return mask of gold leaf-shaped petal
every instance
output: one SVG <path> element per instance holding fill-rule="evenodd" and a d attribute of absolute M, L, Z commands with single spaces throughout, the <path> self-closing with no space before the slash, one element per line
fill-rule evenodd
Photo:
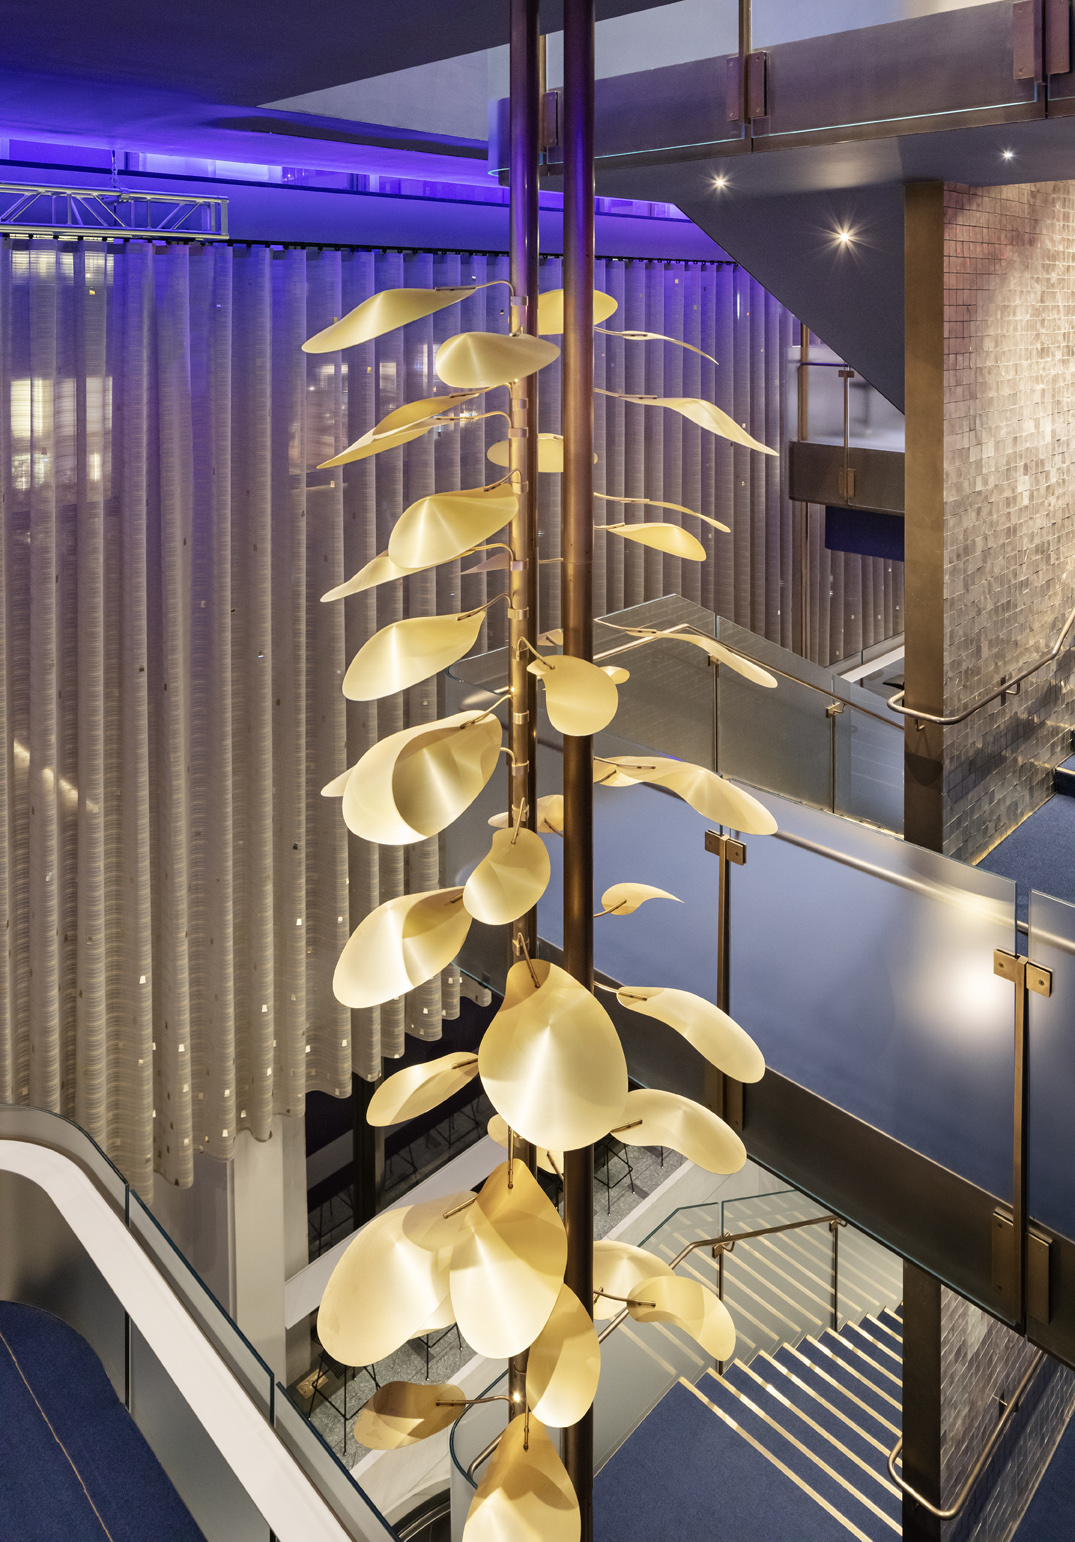
<path fill-rule="evenodd" d="M 450 393 L 416 400 L 402 405 L 395 409 L 340 454 L 321 464 L 319 470 L 355 462 L 387 449 L 407 443 L 427 432 L 451 409 L 475 397 L 478 391 Z"/>
<path fill-rule="evenodd" d="M 347 784 L 354 768 L 352 767 L 347 769 L 323 787 L 320 792 L 323 797 L 343 797 Z"/>
<path fill-rule="evenodd" d="M 453 1308 L 462 1336 L 477 1353 L 493 1358 L 505 1358 L 522 1351 L 534 1341 L 549 1318 L 562 1284 L 567 1255 L 566 1233 L 559 1216 L 526 1166 L 518 1160 L 497 1167 L 486 1181 L 476 1202 L 463 1213 L 463 1222 L 453 1249 L 449 1280 Z"/>
<path fill-rule="evenodd" d="M 538 309 L 537 330 L 540 335 L 562 335 L 565 329 L 565 293 L 563 289 L 542 292 L 538 298 Z M 595 326 L 612 316 L 618 308 L 618 303 L 612 296 L 595 289 L 593 299 L 593 318 Z"/>
<path fill-rule="evenodd" d="M 618 523 L 595 527 L 610 533 L 679 558 L 694 561 L 704 561 L 706 557 L 705 549 L 697 538 L 676 524 L 663 522 L 641 523 L 634 524 Z"/>
<path fill-rule="evenodd" d="M 449 1289 L 448 1269 L 465 1210 L 445 1221 L 443 1213 L 467 1201 L 467 1193 L 453 1193 L 429 1202 L 385 1211 L 366 1224 L 349 1245 L 333 1271 L 322 1298 L 317 1321 L 318 1338 L 328 1353 L 344 1365 L 371 1365 L 393 1353 L 417 1333 L 437 1313 Z"/>
<path fill-rule="evenodd" d="M 617 686 L 626 682 L 630 678 L 630 674 L 629 670 L 623 667 L 610 665 L 603 665 L 601 668 Z"/>
<path fill-rule="evenodd" d="M 389 1076 L 374 1092 L 367 1110 L 367 1122 L 374 1127 L 392 1126 L 424 1114 L 466 1086 L 478 1073 L 477 1057 L 473 1053 L 457 1051 L 421 1064 L 410 1066 Z"/>
<path fill-rule="evenodd" d="M 350 937 L 338 961 L 333 978 L 333 990 L 340 1003 L 353 1008 L 380 1005 L 424 983 L 445 968 L 457 954 L 470 928 L 471 918 L 463 906 L 461 886 L 398 897 L 379 906 L 364 919 Z"/>
<path fill-rule="evenodd" d="M 543 1426 L 536 1418 L 517 1417 L 508 1424 L 471 1503 L 463 1533 L 463 1542 L 580 1542 L 581 1520 L 578 1502 L 566 1471 Z"/>
<path fill-rule="evenodd" d="M 738 1081 L 751 1083 L 760 1080 L 765 1071 L 765 1061 L 758 1046 L 739 1024 L 713 1004 L 692 993 L 669 988 L 625 985 L 617 992 L 617 998 L 625 1008 L 663 1021 L 689 1042 L 711 1063 Z"/>
<path fill-rule="evenodd" d="M 560 1429 L 578 1422 L 592 1405 L 600 1374 L 600 1346 L 592 1320 L 573 1291 L 565 1284 L 561 1289 L 549 1319 L 529 1350 L 526 1377 L 526 1399 L 533 1416 Z"/>
<path fill-rule="evenodd" d="M 639 1247 L 616 1240 L 600 1240 L 593 1243 L 593 1290 L 607 1292 L 610 1297 L 626 1297 L 640 1281 L 661 1274 L 673 1275 L 671 1268 L 655 1255 Z M 593 1308 L 594 1319 L 610 1320 L 622 1310 L 623 1302 L 596 1295 Z"/>
<path fill-rule="evenodd" d="M 615 1130 L 616 1136 L 626 1144 L 674 1149 L 708 1172 L 727 1174 L 740 1170 L 746 1162 L 745 1146 L 735 1131 L 712 1111 L 681 1095 L 656 1089 L 640 1088 L 630 1092 Z"/>
<path fill-rule="evenodd" d="M 776 688 L 778 683 L 775 677 L 761 666 L 703 633 L 691 631 L 660 631 L 638 628 L 622 628 L 633 636 L 649 638 L 656 641 L 683 642 L 690 644 L 707 653 L 715 662 L 723 663 L 755 684 L 768 688 Z"/>
<path fill-rule="evenodd" d="M 637 330 L 625 330 L 621 331 L 598 328 L 604 335 L 628 341 L 662 341 L 693 352 L 719 367 L 719 361 L 696 346 L 679 339 L 667 335 Z"/>
<path fill-rule="evenodd" d="M 545 1147 L 535 1146 L 536 1163 L 541 1170 L 559 1178 L 563 1177 L 563 1152 L 549 1152 Z M 488 1122 L 487 1133 L 492 1139 L 506 1150 L 510 1150 L 510 1128 L 501 1115 L 495 1113 Z M 520 1149 L 517 1142 L 516 1150 Z"/>
<path fill-rule="evenodd" d="M 536 829 L 539 834 L 562 834 L 564 819 L 564 802 L 561 793 L 541 796 L 536 803 Z M 505 811 L 491 817 L 488 821 L 489 826 L 498 829 L 504 829 L 512 823 L 511 815 Z"/>
<path fill-rule="evenodd" d="M 715 518 L 671 502 L 638 497 L 612 495 L 607 493 L 594 492 L 593 497 L 601 501 L 632 505 L 636 504 L 667 509 L 696 518 L 724 533 L 730 533 L 730 527 Z"/>
<path fill-rule="evenodd" d="M 465 569 L 461 569 L 461 576 L 465 576 L 494 571 L 505 571 L 509 569 L 511 564 L 510 554 L 506 551 L 496 551 L 492 555 Z"/>
<path fill-rule="evenodd" d="M 612 886 L 605 891 L 601 899 L 602 908 L 605 913 L 623 916 L 633 914 L 646 900 L 663 898 L 682 903 L 677 896 L 654 886 L 633 882 L 621 882 Z"/>
<path fill-rule="evenodd" d="M 431 1318 L 427 1319 L 411 1337 L 418 1338 L 454 1325 L 455 1321 L 454 1314 L 451 1304 L 450 1294 L 447 1294 Z"/>
<path fill-rule="evenodd" d="M 485 617 L 485 607 L 470 611 L 439 616 L 415 617 L 391 623 L 376 633 L 363 645 L 350 664 L 343 683 L 343 693 L 348 700 L 370 701 L 412 686 L 447 667 L 464 656 L 474 644 Z"/>
<path fill-rule="evenodd" d="M 387 553 L 394 562 L 416 568 L 451 561 L 487 539 L 511 521 L 518 509 L 519 498 L 505 483 L 491 487 L 432 494 L 418 500 L 405 510 L 392 531 Z"/>
<path fill-rule="evenodd" d="M 450 386 L 477 391 L 489 389 L 530 375 L 550 364 L 559 356 L 559 347 L 542 339 L 525 334 L 508 335 L 488 332 L 465 332 L 447 339 L 437 350 L 435 368 L 437 375 Z"/>
<path fill-rule="evenodd" d="M 482 712 L 469 711 L 392 734 L 375 744 L 352 769 L 344 789 L 343 818 L 352 833 L 375 843 L 405 845 L 440 833 L 463 812 L 487 784 L 498 762 L 503 729 L 495 717 Z"/>
<path fill-rule="evenodd" d="M 383 583 L 407 577 L 433 564 L 425 563 L 416 568 L 400 567 L 386 552 L 377 555 L 350 579 L 322 595 L 321 602 L 326 603 L 357 593 L 366 591 Z"/>
<path fill-rule="evenodd" d="M 392 1450 L 415 1444 L 447 1428 L 465 1412 L 465 1394 L 458 1386 L 449 1383 L 435 1384 L 392 1381 L 379 1388 L 362 1409 L 354 1426 L 355 1439 L 371 1450 Z"/>
<path fill-rule="evenodd" d="M 538 473 L 563 473 L 564 442 L 562 435 L 551 433 L 540 433 L 538 437 Z M 505 440 L 494 443 L 487 451 L 487 458 L 495 465 L 506 467 L 510 464 L 510 442 Z M 595 465 L 599 460 L 596 452 L 593 457 Z"/>
<path fill-rule="evenodd" d="M 546 708 L 550 721 L 557 730 L 569 736 L 584 737 L 600 732 L 612 721 L 618 706 L 618 693 L 615 685 L 604 671 L 589 661 L 564 655 L 534 659 L 528 667 L 545 684 Z"/>
<path fill-rule="evenodd" d="M 734 1353 L 736 1335 L 733 1320 L 724 1305 L 715 1294 L 697 1281 L 674 1275 L 662 1275 L 641 1281 L 628 1293 L 633 1299 L 628 1309 L 632 1318 L 641 1322 L 652 1321 L 669 1322 L 681 1328 L 691 1336 L 716 1360 L 729 1360 Z"/>
<path fill-rule="evenodd" d="M 779 453 L 756 440 L 727 414 L 713 404 L 699 398 L 664 397 L 637 395 L 602 390 L 602 394 L 644 406 L 660 406 L 672 410 L 706 430 L 732 442 L 767 455 L 775 456 Z"/>
<path fill-rule="evenodd" d="M 313 336 L 301 346 L 306 353 L 330 352 L 372 340 L 408 323 L 425 317 L 471 296 L 479 289 L 489 285 L 473 285 L 465 287 L 436 289 L 404 288 L 385 290 L 368 298 L 342 318 Z"/>
<path fill-rule="evenodd" d="M 513 1128 L 534 1143 L 559 1152 L 591 1144 L 620 1122 L 627 1095 L 627 1067 L 615 1027 L 599 1002 L 563 969 L 544 960 L 514 964 L 508 972 L 504 1001 L 482 1039 L 479 1051 L 480 1074 L 491 1102 Z"/>
<path fill-rule="evenodd" d="M 517 832 L 507 829 L 495 831 L 490 851 L 471 874 L 464 889 L 463 904 L 474 918 L 488 925 L 503 925 L 515 920 L 535 906 L 548 885 L 551 872 L 549 855 L 539 835 L 521 827 Z"/>
<path fill-rule="evenodd" d="M 417 425 L 372 437 L 368 434 L 335 456 L 318 465 L 318 469 L 329 469 L 358 462 L 385 451 L 401 447 L 424 435 L 435 426 L 437 419 L 429 417 Z"/>
<path fill-rule="evenodd" d="M 723 824 L 742 833 L 763 835 L 775 833 L 778 827 L 775 819 L 759 800 L 706 768 L 666 757 L 617 756 L 594 760 L 594 780 L 606 786 L 621 786 L 627 782 L 647 782 L 667 787 L 710 821 Z"/>

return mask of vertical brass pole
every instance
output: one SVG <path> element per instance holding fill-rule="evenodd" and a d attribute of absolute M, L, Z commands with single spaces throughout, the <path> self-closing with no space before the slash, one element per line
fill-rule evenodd
<path fill-rule="evenodd" d="M 803 658 L 808 658 L 809 640 L 808 586 L 809 582 L 809 505 L 805 501 L 799 504 L 800 516 L 800 653 Z M 805 323 L 800 323 L 800 360 L 797 370 L 797 437 L 800 442 L 806 442 L 809 437 L 809 367 L 810 329 Z"/>
<path fill-rule="evenodd" d="M 1027 1175 L 1025 1159 L 1028 1104 L 1028 1076 L 1026 1027 L 1028 998 L 1025 961 L 1021 960 L 1016 979 L 1014 1041 L 1014 1091 L 1012 1205 L 1013 1281 L 1015 1289 L 1015 1319 L 1020 1328 L 1026 1328 L 1026 1239 L 1027 1217 Z"/>
<path fill-rule="evenodd" d="M 511 692 L 509 703 L 508 746 L 509 805 L 514 826 L 523 805 L 523 826 L 536 828 L 536 678 L 527 669 L 537 632 L 537 380 L 536 374 L 511 384 L 509 464 L 520 505 L 509 532 L 513 556 L 509 577 L 509 665 Z M 538 283 L 538 177 L 540 90 L 539 0 L 510 0 L 510 274 L 512 285 L 512 332 L 536 335 Z M 536 907 L 513 924 L 512 958 L 536 955 L 537 927 Z M 526 1352 L 509 1361 L 509 1418 L 525 1411 Z M 533 1147 L 516 1136 L 513 1151 L 533 1172 L 536 1158 Z"/>
<path fill-rule="evenodd" d="M 594 29 L 594 0 L 564 0 L 564 240 L 565 328 L 563 340 L 563 423 L 565 446 L 562 497 L 562 622 L 566 655 L 592 660 L 593 632 L 592 556 L 593 518 Z M 587 989 L 593 988 L 593 817 L 592 739 L 563 737 L 564 834 L 564 961 L 566 969 Z M 566 1281 L 587 1310 L 592 1312 L 593 1148 L 565 1152 L 564 1215 L 568 1238 Z M 581 1542 L 591 1542 L 593 1531 L 593 1411 L 563 1433 L 564 1460 L 581 1508 Z"/>

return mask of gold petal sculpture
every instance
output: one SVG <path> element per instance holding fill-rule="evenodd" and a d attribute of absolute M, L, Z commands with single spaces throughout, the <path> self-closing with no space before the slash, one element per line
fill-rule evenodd
<path fill-rule="evenodd" d="M 632 341 L 662 341 L 693 352 L 719 367 L 719 361 L 696 346 L 670 336 L 645 331 L 631 330 L 617 331 L 597 326 L 596 330 L 609 337 Z"/>
<path fill-rule="evenodd" d="M 385 449 L 394 448 L 426 433 L 440 421 L 445 413 L 480 394 L 476 391 L 465 391 L 430 397 L 406 403 L 395 409 L 341 453 L 321 464 L 319 470 L 355 462 Z"/>
<path fill-rule="evenodd" d="M 564 452 L 562 435 L 551 433 L 539 433 L 538 438 L 538 473 L 562 473 L 564 468 L 563 461 Z M 505 467 L 509 466 L 509 440 L 503 440 L 493 444 L 487 451 L 487 457 L 493 464 Z M 596 465 L 598 457 L 595 453 L 593 458 Z"/>
<path fill-rule="evenodd" d="M 489 713 L 470 711 L 403 730 L 377 742 L 348 774 L 343 793 L 343 817 L 349 830 L 364 839 L 381 844 L 407 845 L 439 833 L 463 812 L 487 784 L 498 762 L 502 735 L 501 723 Z"/>
<path fill-rule="evenodd" d="M 656 1089 L 638 1088 L 629 1093 L 615 1133 L 625 1144 L 674 1149 L 708 1172 L 728 1174 L 740 1170 L 746 1162 L 745 1146 L 735 1131 L 712 1111 L 681 1095 Z"/>
<path fill-rule="evenodd" d="M 371 1365 L 395 1352 L 437 1313 L 449 1289 L 448 1268 L 465 1210 L 445 1221 L 444 1214 L 472 1197 L 465 1193 L 453 1193 L 429 1202 L 387 1210 L 362 1227 L 332 1272 L 321 1302 L 317 1322 L 318 1338 L 328 1353 L 344 1365 Z"/>
<path fill-rule="evenodd" d="M 342 797 L 346 789 L 347 783 L 354 768 L 352 767 L 347 769 L 327 784 L 321 790 L 321 797 Z"/>
<path fill-rule="evenodd" d="M 457 1386 L 449 1383 L 435 1384 L 392 1381 L 379 1388 L 362 1409 L 354 1426 L 355 1440 L 372 1450 L 392 1450 L 412 1445 L 447 1428 L 466 1411 L 465 1393 Z"/>
<path fill-rule="evenodd" d="M 594 759 L 594 777 L 601 785 L 622 786 L 625 782 L 615 778 L 624 777 L 629 781 L 648 782 L 667 787 L 707 819 L 747 834 L 772 834 L 778 829 L 777 822 L 760 801 L 704 767 L 666 757 L 619 756 Z"/>
<path fill-rule="evenodd" d="M 764 1059 L 758 1046 L 739 1024 L 713 1004 L 692 993 L 669 988 L 625 985 L 616 994 L 621 1005 L 635 1012 L 655 1018 L 671 1027 L 691 1044 L 711 1063 L 738 1081 L 752 1083 L 761 1079 L 765 1069 Z"/>
<path fill-rule="evenodd" d="M 622 882 L 609 887 L 601 897 L 602 913 L 623 916 L 632 914 L 649 899 L 662 898 L 682 903 L 677 896 L 654 886 L 635 882 Z"/>
<path fill-rule="evenodd" d="M 436 353 L 435 364 L 436 374 L 450 386 L 475 391 L 486 390 L 532 374 L 553 362 L 561 352 L 556 345 L 526 333 L 508 334 L 475 331 L 457 334 L 441 344 Z"/>
<path fill-rule="evenodd" d="M 612 720 L 618 708 L 618 692 L 610 677 L 599 667 L 587 660 L 562 655 L 535 659 L 527 668 L 545 684 L 546 709 L 551 723 L 561 733 L 577 737 L 584 737 L 602 731 Z"/>
<path fill-rule="evenodd" d="M 669 522 L 644 522 L 635 524 L 617 523 L 594 527 L 682 559 L 697 561 L 706 561 L 705 549 L 697 538 L 681 527 Z"/>
<path fill-rule="evenodd" d="M 328 603 L 378 586 L 383 583 L 410 576 L 414 572 L 422 571 L 433 564 L 425 563 L 416 568 L 400 567 L 386 552 L 377 555 L 350 579 L 322 595 L 321 603 Z"/>
<path fill-rule="evenodd" d="M 511 565 L 511 557 L 509 551 L 499 550 L 470 567 L 461 570 L 460 576 L 465 576 L 494 571 L 507 571 Z"/>
<path fill-rule="evenodd" d="M 541 1170 L 559 1178 L 563 1177 L 563 1152 L 550 1152 L 543 1146 L 534 1146 L 537 1165 Z M 487 1132 L 492 1139 L 506 1150 L 510 1150 L 510 1127 L 500 1114 L 494 1114 L 488 1123 Z"/>
<path fill-rule="evenodd" d="M 505 281 L 495 280 L 485 284 L 441 289 L 399 288 L 383 291 L 368 298 L 346 315 L 309 339 L 302 345 L 303 351 L 309 353 L 329 352 L 370 341 L 411 322 L 425 317 L 468 298 L 480 289 Z"/>
<path fill-rule="evenodd" d="M 736 1332 L 731 1317 L 724 1305 L 714 1293 L 697 1281 L 674 1275 L 663 1275 L 641 1281 L 627 1294 L 633 1298 L 628 1307 L 631 1316 L 637 1321 L 669 1322 L 681 1328 L 697 1341 L 716 1361 L 727 1361 L 734 1353 Z"/>
<path fill-rule="evenodd" d="M 630 677 L 630 671 L 620 666 L 608 665 L 603 665 L 601 668 L 617 686 L 626 682 Z"/>
<path fill-rule="evenodd" d="M 699 519 L 724 533 L 730 533 L 730 527 L 715 518 L 667 501 L 635 497 L 620 496 L 595 492 L 594 498 L 602 501 L 626 504 L 636 504 L 667 509 Z"/>
<path fill-rule="evenodd" d="M 538 298 L 538 312 L 537 331 L 543 335 L 561 335 L 565 328 L 565 293 L 563 289 L 542 292 Z M 593 316 L 595 326 L 613 315 L 618 308 L 618 302 L 611 296 L 595 289 L 593 297 Z"/>
<path fill-rule="evenodd" d="M 622 1310 L 624 1302 L 615 1298 L 625 1298 L 640 1281 L 662 1274 L 670 1276 L 674 1273 L 666 1262 L 642 1248 L 616 1240 L 598 1240 L 593 1244 L 593 1284 L 595 1295 L 593 1314 L 595 1320 L 607 1320 L 615 1316 Z M 608 1295 L 596 1295 L 600 1290 Z"/>
<path fill-rule="evenodd" d="M 535 809 L 536 829 L 539 834 L 563 834 L 564 812 L 564 800 L 561 794 L 539 796 Z M 502 829 L 507 827 L 511 822 L 510 814 L 506 811 L 489 818 L 488 823 L 493 828 Z"/>
<path fill-rule="evenodd" d="M 509 1357 L 530 1346 L 548 1320 L 562 1285 L 567 1256 L 567 1238 L 559 1216 L 524 1163 L 519 1159 L 501 1164 L 487 1179 L 476 1202 L 463 1212 L 462 1224 L 452 1252 L 449 1280 L 452 1305 L 462 1336 L 477 1353 L 496 1359 Z"/>
<path fill-rule="evenodd" d="M 598 390 L 602 394 L 643 406 L 658 406 L 670 409 L 706 430 L 732 442 L 774 457 L 779 453 L 756 440 L 727 414 L 713 404 L 699 398 L 650 396 Z"/>
<path fill-rule="evenodd" d="M 526 1400 L 533 1416 L 545 1423 L 561 1428 L 575 1424 L 592 1405 L 598 1384 L 601 1358 L 599 1341 L 592 1320 L 573 1291 L 565 1284 L 561 1289 L 548 1321 L 529 1350 L 526 1375 Z"/>
<path fill-rule="evenodd" d="M 374 1092 L 367 1109 L 367 1120 L 374 1127 L 383 1127 L 398 1124 L 427 1112 L 467 1085 L 478 1073 L 477 1056 L 468 1052 L 454 1052 L 445 1056 L 406 1068 L 388 1077 Z"/>
<path fill-rule="evenodd" d="M 654 641 L 686 642 L 704 651 L 716 662 L 725 664 L 755 684 L 767 688 L 776 688 L 778 683 L 775 677 L 752 660 L 723 645 L 715 639 L 699 632 L 691 631 L 656 630 L 644 628 L 617 628 L 629 634 Z"/>
<path fill-rule="evenodd" d="M 514 964 L 508 972 L 503 1004 L 483 1037 L 479 1050 L 479 1068 L 487 1096 L 512 1128 L 537 1145 L 557 1151 L 593 1144 L 619 1122 L 627 1097 L 627 1067 L 616 1029 L 596 998 L 560 967 L 542 960 Z"/>
<path fill-rule="evenodd" d="M 493 837 L 490 851 L 469 876 L 463 892 L 463 905 L 475 919 L 487 925 L 504 925 L 523 915 L 536 904 L 547 887 L 551 873 L 549 853 L 539 835 L 524 827 L 514 831 L 509 829 L 497 830 Z"/>
<path fill-rule="evenodd" d="M 376 633 L 363 645 L 350 664 L 343 683 L 343 694 L 348 700 L 371 701 L 407 688 L 439 672 L 464 656 L 476 641 L 486 614 L 486 606 L 469 611 L 441 616 L 415 617 L 391 623 Z"/>
<path fill-rule="evenodd" d="M 472 1501 L 463 1533 L 463 1542 L 548 1542 L 579 1542 L 582 1527 L 579 1505 L 567 1473 L 545 1429 L 537 1419 L 518 1416 L 508 1424 Z"/>
<path fill-rule="evenodd" d="M 393 529 L 387 554 L 393 562 L 416 569 L 453 560 L 486 540 L 510 522 L 518 511 L 519 499 L 507 484 L 499 483 L 492 486 L 455 492 L 435 493 L 418 500 L 406 509 Z"/>
<path fill-rule="evenodd" d="M 354 1008 L 380 1005 L 424 983 L 445 968 L 458 953 L 472 922 L 462 903 L 463 888 L 457 887 L 396 897 L 373 910 L 351 935 L 339 958 L 333 978 L 333 991 L 341 1004 Z"/>

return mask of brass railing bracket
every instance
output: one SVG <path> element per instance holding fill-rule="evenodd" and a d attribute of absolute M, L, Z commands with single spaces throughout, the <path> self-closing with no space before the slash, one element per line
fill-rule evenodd
<path fill-rule="evenodd" d="M 741 866 L 746 864 L 746 847 L 744 842 L 713 831 L 707 831 L 705 835 L 705 848 L 707 852 L 717 855 L 734 864 Z"/>

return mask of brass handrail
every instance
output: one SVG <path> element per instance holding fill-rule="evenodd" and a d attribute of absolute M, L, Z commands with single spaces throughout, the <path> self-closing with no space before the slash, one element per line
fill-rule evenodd
<path fill-rule="evenodd" d="M 903 1444 L 902 1433 L 889 1455 L 887 1465 L 889 1474 L 896 1485 L 937 1519 L 951 1520 L 960 1513 L 995 1449 L 1008 1423 L 1018 1408 L 1023 1397 L 1047 1358 L 1045 1351 L 1039 1351 L 1002 1414 L 985 1447 L 974 1465 L 953 1505 L 943 1510 L 936 1507 L 895 1472 L 895 1464 L 901 1453 Z"/>
<path fill-rule="evenodd" d="M 961 723 L 994 700 L 1005 697 L 1010 694 L 1019 694 L 1018 688 L 1025 679 L 1056 659 L 1075 622 L 1075 606 L 1069 613 L 1061 631 L 1051 650 L 1011 680 L 1000 684 L 987 694 L 981 697 L 962 713 L 950 715 L 939 715 L 904 705 L 905 690 L 898 691 L 886 701 L 890 709 L 907 717 L 913 717 L 920 729 L 925 722 L 942 726 L 952 726 Z"/>
<path fill-rule="evenodd" d="M 703 1239 L 690 1243 L 671 1261 L 669 1268 L 673 1270 L 693 1252 L 711 1246 L 714 1258 L 721 1257 L 724 1252 L 732 1252 L 737 1242 L 825 1223 L 833 1230 L 848 1223 L 832 1213 L 820 1216 L 746 1232 L 724 1233 L 719 1237 Z M 477 1469 L 493 1454 L 503 1435 L 500 1431 L 472 1461 L 466 1471 L 466 1477 L 471 1480 Z M 625 1307 L 612 1318 L 598 1336 L 600 1344 L 629 1316 L 629 1309 Z"/>

